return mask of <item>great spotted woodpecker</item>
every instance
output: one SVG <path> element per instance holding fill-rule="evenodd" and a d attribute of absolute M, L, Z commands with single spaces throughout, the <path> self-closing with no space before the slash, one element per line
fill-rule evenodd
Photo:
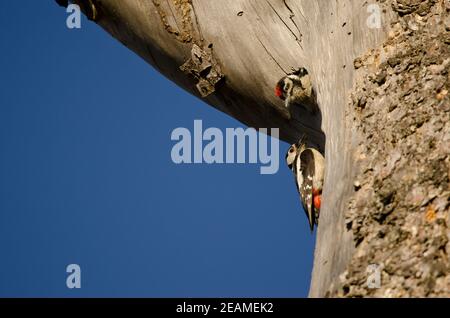
<path fill-rule="evenodd" d="M 314 225 L 318 223 L 319 214 L 321 205 L 321 197 L 324 179 L 325 165 L 325 160 L 322 154 L 314 148 L 308 148 L 303 138 L 297 143 L 292 145 L 289 149 L 286 155 L 286 160 L 288 167 L 292 170 L 303 207 L 307 216 L 311 231 L 314 231 Z"/>
<path fill-rule="evenodd" d="M 308 72 L 305 68 L 302 67 L 298 69 L 293 69 L 292 73 L 291 73 L 279 80 L 275 88 L 275 95 L 285 102 L 285 107 L 290 110 L 294 104 L 306 108 L 309 112 L 314 113 L 316 109 L 315 108 L 315 103 L 313 95 L 313 90 L 310 76 Z"/>

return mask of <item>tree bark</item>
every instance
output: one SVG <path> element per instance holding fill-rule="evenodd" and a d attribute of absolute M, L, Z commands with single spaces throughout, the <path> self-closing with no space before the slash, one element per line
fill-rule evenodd
<path fill-rule="evenodd" d="M 327 166 L 321 213 L 317 236 L 314 265 L 309 297 L 336 296 L 346 283 L 340 275 L 346 271 L 357 250 L 351 222 L 345 217 L 350 199 L 355 195 L 354 184 L 358 172 L 354 153 L 364 136 L 349 114 L 350 100 L 356 74 L 354 60 L 387 41 L 391 24 L 399 15 L 390 6 L 410 0 L 375 1 L 382 9 L 381 28 L 370 27 L 368 21 L 373 13 L 369 11 L 371 3 L 361 0 L 334 1 L 326 0 L 126 0 L 92 0 L 98 12 L 97 23 L 114 37 L 135 52 L 169 79 L 214 107 L 249 126 L 257 128 L 280 127 L 280 138 L 293 144 L 305 133 L 312 144 L 325 153 Z M 272 92 L 279 78 L 298 66 L 305 66 L 311 75 L 320 112 L 314 116 L 298 108 L 291 115 Z"/>

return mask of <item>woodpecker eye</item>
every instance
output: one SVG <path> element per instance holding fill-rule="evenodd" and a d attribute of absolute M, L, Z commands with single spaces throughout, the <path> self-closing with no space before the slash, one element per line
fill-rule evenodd
<path fill-rule="evenodd" d="M 294 149 L 292 147 L 289 151 L 289 153 L 293 153 L 294 151 Z"/>

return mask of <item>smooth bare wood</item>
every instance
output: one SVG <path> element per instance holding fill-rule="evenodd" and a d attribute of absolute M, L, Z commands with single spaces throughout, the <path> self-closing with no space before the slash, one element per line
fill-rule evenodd
<path fill-rule="evenodd" d="M 344 214 L 353 179 L 351 149 L 354 142 L 351 129 L 345 122 L 345 112 L 354 77 L 353 60 L 369 49 L 378 45 L 386 36 L 387 22 L 385 17 L 381 29 L 372 29 L 366 24 L 370 14 L 367 10 L 368 2 L 363 0 L 226 0 L 103 0 L 94 2 L 99 12 L 98 24 L 113 36 L 139 55 L 165 76 L 196 96 L 202 97 L 196 87 L 198 79 L 179 70 L 190 59 L 193 45 L 208 51 L 212 46 L 212 55 L 224 77 L 224 81 L 215 88 L 215 92 L 202 99 L 210 105 L 252 127 L 280 127 L 281 139 L 291 143 L 295 142 L 306 132 L 310 142 L 326 154 L 327 167 L 322 209 L 318 230 L 314 266 L 310 291 L 310 297 L 322 297 L 334 285 L 346 266 L 354 249 L 351 234 L 345 229 Z M 294 67 L 305 66 L 311 74 L 321 112 L 314 116 L 298 108 L 290 117 L 282 102 L 275 97 L 273 90 L 277 81 Z"/>

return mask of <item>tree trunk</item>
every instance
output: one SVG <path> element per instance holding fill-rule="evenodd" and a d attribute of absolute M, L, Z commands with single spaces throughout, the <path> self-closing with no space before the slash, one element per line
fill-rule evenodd
<path fill-rule="evenodd" d="M 382 266 L 383 289 L 367 290 L 365 266 L 373 262 L 383 263 L 397 247 L 386 246 L 381 255 L 371 255 L 368 251 L 384 240 L 376 233 L 398 229 L 401 223 L 395 223 L 395 213 L 384 213 L 381 219 L 371 215 L 393 202 L 397 203 L 393 208 L 407 211 L 406 197 L 414 182 L 397 192 L 406 196 L 392 198 L 392 191 L 383 196 L 376 192 L 392 181 L 388 176 L 381 178 L 381 172 L 366 164 L 379 158 L 365 141 L 378 132 L 383 121 L 389 121 L 389 111 L 377 114 L 374 107 L 382 108 L 390 103 L 372 91 L 390 83 L 392 90 L 407 90 L 393 81 L 392 76 L 403 76 L 412 65 L 420 66 L 421 61 L 407 65 L 398 72 L 393 69 L 404 64 L 402 58 L 386 62 L 384 55 L 394 59 L 401 40 L 407 47 L 412 39 L 423 31 L 428 21 L 426 17 L 434 14 L 444 18 L 436 29 L 445 33 L 445 22 L 448 26 L 448 1 L 380 0 L 373 5 L 364 0 L 347 0 L 341 1 L 319 0 L 91 0 L 97 11 L 96 22 L 113 36 L 139 55 L 168 78 L 214 107 L 252 127 L 259 128 L 280 127 L 280 138 L 290 143 L 296 142 L 302 134 L 306 133 L 310 142 L 326 154 L 327 169 L 310 292 L 310 297 L 361 295 L 391 295 L 385 290 L 397 281 L 391 281 L 389 277 L 408 278 L 395 264 L 388 270 Z M 272 91 L 280 78 L 299 66 L 305 66 L 311 75 L 320 113 L 313 115 L 298 108 L 291 115 Z M 447 213 L 439 227 L 441 235 L 436 254 L 443 253 L 439 258 L 440 274 L 432 275 L 434 286 L 448 282 L 448 218 L 448 155 L 449 143 L 448 122 L 441 127 L 444 148 L 441 169 L 447 179 L 441 178 L 435 187 L 442 189 L 431 196 L 428 188 L 421 188 L 421 195 L 439 201 L 434 203 L 434 219 L 440 219 Z M 448 117 L 448 72 L 448 66 L 441 57 L 433 63 L 444 68 L 436 71 L 440 82 L 432 88 L 439 90 L 442 106 L 436 116 Z M 410 162 L 409 153 L 396 152 L 396 159 L 403 159 L 406 167 Z M 391 42 L 391 54 L 371 49 L 381 49 Z M 386 134 L 393 133 L 396 122 L 391 121 L 392 126 L 384 127 Z M 419 213 L 425 206 L 420 202 L 417 206 L 408 208 Z M 381 15 L 381 26 L 376 28 L 378 8 Z M 436 96 L 424 92 L 425 103 Z M 372 138 L 370 142 L 380 144 L 387 140 Z M 408 23 L 414 20 L 417 28 L 408 29 Z M 361 84 L 353 89 L 357 74 Z M 370 175 L 364 175 L 364 167 L 372 171 Z M 384 87 L 383 94 L 389 95 L 390 90 Z M 85 7 L 88 0 L 78 0 Z M 382 202 L 383 207 L 377 206 L 375 200 Z M 418 264 L 427 265 L 426 261 L 418 260 Z M 435 280 L 443 277 L 444 281 L 439 283 Z M 366 122 L 371 116 L 377 120 Z M 364 198 L 368 206 L 361 203 Z M 392 153 L 382 152 L 389 157 Z"/>

